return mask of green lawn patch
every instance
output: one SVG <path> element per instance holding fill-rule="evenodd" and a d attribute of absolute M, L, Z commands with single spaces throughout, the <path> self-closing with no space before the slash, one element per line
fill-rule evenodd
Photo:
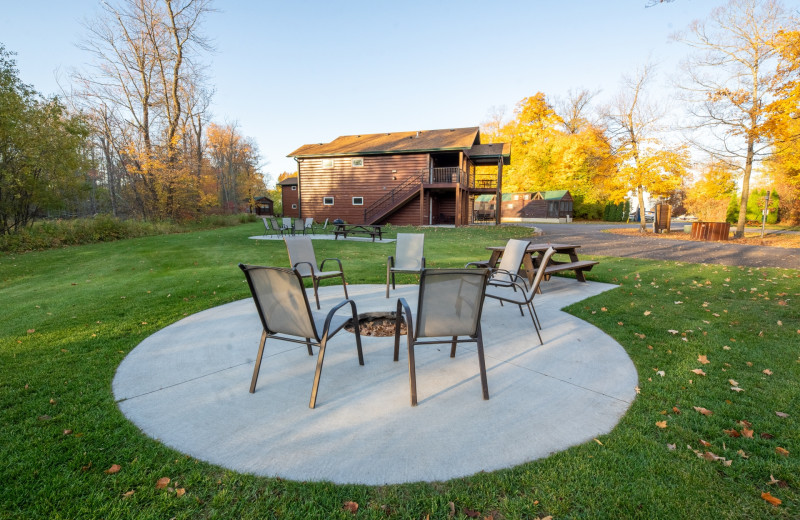
<path fill-rule="evenodd" d="M 746 268 L 602 257 L 587 279 L 618 284 L 620 288 L 568 307 L 567 311 L 598 326 L 624 346 L 638 369 L 640 394 L 612 433 L 543 459 L 500 471 L 442 482 L 374 487 L 297 482 L 238 474 L 186 456 L 145 436 L 117 410 L 110 384 L 120 361 L 147 336 L 189 314 L 250 296 L 238 263 L 288 266 L 288 259 L 283 241 L 248 240 L 247 236 L 263 234 L 261 222 L 182 234 L 153 236 L 0 257 L 0 292 L 3 304 L 0 350 L 0 518 L 495 518 L 786 518 L 800 518 L 800 320 L 800 271 Z M 446 229 L 388 227 L 386 232 L 425 232 L 428 267 L 456 267 L 488 257 L 485 245 L 503 245 L 508 238 L 530 237 L 530 229 L 511 226 Z M 340 257 L 349 283 L 385 283 L 386 257 L 394 254 L 394 244 L 340 241 L 314 241 L 317 258 Z M 782 501 L 775 507 L 761 496 L 765 493 Z M 350 501 L 360 505 L 354 516 L 344 505 Z M 453 442 L 458 442 L 458 430 L 466 425 L 453 425 Z"/>

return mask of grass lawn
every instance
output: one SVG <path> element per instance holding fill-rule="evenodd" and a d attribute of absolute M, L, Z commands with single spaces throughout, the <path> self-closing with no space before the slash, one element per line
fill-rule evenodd
<path fill-rule="evenodd" d="M 3 301 L 0 345 L 0 518 L 398 518 L 421 519 L 482 518 L 504 519 L 573 518 L 800 518 L 800 271 L 717 266 L 602 257 L 588 279 L 618 284 L 620 288 L 568 307 L 567 311 L 600 327 L 624 346 L 638 370 L 640 394 L 612 433 L 540 460 L 503 470 L 450 481 L 374 487 L 271 479 L 235 473 L 180 454 L 145 436 L 118 411 L 110 388 L 117 365 L 143 338 L 191 313 L 250 296 L 238 263 L 289 265 L 283 242 L 247 240 L 264 231 L 261 222 L 207 231 L 136 239 L 0 257 L 0 297 Z M 454 267 L 489 256 L 483 246 L 504 244 L 506 239 L 530 236 L 528 228 L 424 229 L 428 267 Z M 384 283 L 386 257 L 394 252 L 394 245 L 363 242 L 315 241 L 317 258 L 341 257 L 349 283 Z M 349 501 L 360 505 L 355 515 L 344 507 Z M 458 430 L 466 425 L 453 425 L 453 442 L 458 442 Z M 391 235 L 409 228 L 388 228 Z"/>

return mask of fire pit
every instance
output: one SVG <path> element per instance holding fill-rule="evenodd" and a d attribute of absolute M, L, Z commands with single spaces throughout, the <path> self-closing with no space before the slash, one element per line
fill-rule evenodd
<path fill-rule="evenodd" d="M 365 336 L 384 337 L 390 337 L 395 335 L 396 312 L 370 312 L 368 313 L 359 314 L 360 334 Z M 401 321 L 401 335 L 407 335 L 407 327 L 405 321 Z M 354 327 L 352 323 L 348 323 L 344 329 L 350 332 L 354 332 Z"/>

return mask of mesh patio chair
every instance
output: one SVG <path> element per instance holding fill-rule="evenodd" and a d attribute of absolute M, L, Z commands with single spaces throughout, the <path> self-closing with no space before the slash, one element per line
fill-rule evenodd
<path fill-rule="evenodd" d="M 266 232 L 265 235 L 266 236 L 274 234 L 274 230 L 270 227 L 269 220 L 265 217 L 261 217 Z"/>
<path fill-rule="evenodd" d="M 292 230 L 292 234 L 305 234 L 305 227 L 304 222 L 301 218 L 296 218 L 294 222 Z"/>
<path fill-rule="evenodd" d="M 514 281 L 509 284 L 503 285 L 488 284 L 485 297 L 496 299 L 502 303 L 503 301 L 519 305 L 521 314 L 524 316 L 523 305 L 527 306 L 535 329 L 541 345 L 543 342 L 540 333 L 541 325 L 533 303 L 533 299 L 545 274 L 546 268 L 555 251 L 551 246 L 544 254 L 530 287 L 527 286 L 527 281 L 523 276 L 515 275 Z"/>
<path fill-rule="evenodd" d="M 270 221 L 274 230 L 282 235 L 283 235 L 286 230 L 282 224 L 278 222 L 277 218 L 273 217 L 270 217 Z"/>
<path fill-rule="evenodd" d="M 314 234 L 313 224 L 315 219 L 311 218 L 306 218 L 304 222 L 304 230 L 303 232 L 309 231 Z"/>
<path fill-rule="evenodd" d="M 413 273 L 420 274 L 425 267 L 424 246 L 424 234 L 397 233 L 395 256 L 388 256 L 387 262 L 386 298 L 389 298 L 390 284 L 393 289 L 395 288 L 395 273 Z"/>
<path fill-rule="evenodd" d="M 286 244 L 290 262 L 292 268 L 297 270 L 302 278 L 311 278 L 313 286 L 317 309 L 320 309 L 318 293 L 319 280 L 334 277 L 341 277 L 345 298 L 349 298 L 347 291 L 345 278 L 341 261 L 337 258 L 327 258 L 322 261 L 322 265 L 317 263 L 312 243 L 310 237 L 283 237 Z M 337 262 L 339 270 L 324 271 L 324 265 L 328 260 Z"/>
<path fill-rule="evenodd" d="M 505 247 L 500 263 L 497 267 L 490 266 L 485 262 L 473 262 L 469 263 L 464 267 L 477 266 L 486 267 L 487 265 L 491 270 L 491 275 L 488 284 L 500 286 L 511 286 L 516 279 L 527 248 L 530 243 L 528 240 L 509 239 Z"/>
<path fill-rule="evenodd" d="M 247 279 L 263 328 L 249 392 L 255 392 L 266 340 L 271 338 L 307 345 L 308 355 L 313 355 L 312 346 L 319 348 L 309 407 L 314 409 L 316 401 L 327 341 L 353 319 L 359 365 L 364 365 L 357 308 L 354 301 L 347 299 L 336 305 L 325 315 L 311 310 L 301 276 L 296 270 L 274 267 L 267 267 L 239 264 Z M 351 317 L 335 315 L 337 311 L 349 303 L 351 310 Z"/>
<path fill-rule="evenodd" d="M 293 232 L 293 228 L 292 219 L 289 217 L 284 217 L 283 216 L 282 221 L 281 229 L 284 234 Z"/>
<path fill-rule="evenodd" d="M 451 343 L 450 357 L 455 357 L 457 343 L 476 342 L 483 399 L 488 401 L 489 395 L 480 322 L 489 270 L 485 269 L 424 269 L 421 275 L 416 318 L 413 318 L 407 301 L 403 298 L 398 298 L 394 350 L 394 361 L 398 361 L 401 319 L 406 318 L 411 405 L 417 406 L 416 376 L 414 352 L 415 345 Z M 420 338 L 441 338 L 424 341 Z"/>

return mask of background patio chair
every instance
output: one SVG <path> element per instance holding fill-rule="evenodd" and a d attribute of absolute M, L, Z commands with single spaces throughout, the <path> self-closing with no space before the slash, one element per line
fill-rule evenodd
<path fill-rule="evenodd" d="M 395 287 L 395 273 L 413 273 L 420 274 L 425 267 L 424 246 L 424 234 L 397 233 L 395 256 L 389 256 L 387 259 L 387 275 L 386 298 L 389 298 L 389 292 L 390 280 L 393 290 Z"/>
<path fill-rule="evenodd" d="M 299 218 L 295 218 L 292 230 L 292 234 L 305 234 L 305 228 L 304 221 Z"/>
<path fill-rule="evenodd" d="M 359 364 L 364 365 L 357 308 L 353 300 L 344 300 L 334 307 L 325 315 L 313 312 L 310 308 L 301 276 L 296 270 L 274 267 L 267 267 L 239 264 L 247 279 L 263 328 L 249 392 L 254 394 L 266 341 L 271 338 L 307 345 L 308 355 L 313 355 L 312 346 L 319 347 L 319 351 L 313 383 L 309 407 L 314 409 L 319 385 L 327 341 L 345 326 L 352 316 Z M 349 303 L 351 310 L 351 317 L 334 315 L 338 310 Z"/>
<path fill-rule="evenodd" d="M 345 298 L 349 298 L 347 291 L 345 278 L 341 261 L 337 258 L 327 258 L 323 260 L 321 265 L 318 266 L 310 237 L 298 237 L 284 237 L 289 257 L 291 267 L 297 270 L 301 277 L 306 278 L 311 278 L 313 286 L 317 309 L 320 309 L 318 293 L 319 280 L 334 277 L 341 277 Z M 324 266 L 327 261 L 334 261 L 338 264 L 339 270 L 324 271 Z"/>
<path fill-rule="evenodd" d="M 278 222 L 277 218 L 273 217 L 270 217 L 270 221 L 273 227 L 276 231 L 282 235 L 284 234 L 285 230 L 284 226 L 280 223 Z"/>
<path fill-rule="evenodd" d="M 404 298 L 398 298 L 394 351 L 394 361 L 398 361 L 401 321 L 404 316 L 407 327 L 408 357 L 410 382 L 411 406 L 417 406 L 416 378 L 414 352 L 415 345 L 451 343 L 450 357 L 455 357 L 457 343 L 476 342 L 483 399 L 489 400 L 488 387 L 480 322 L 487 280 L 489 275 L 488 269 L 424 269 L 421 275 L 416 318 L 415 322 L 407 302 Z M 432 338 L 434 337 L 450 339 L 420 341 L 420 338 Z M 457 339 L 463 335 L 467 338 Z"/>
<path fill-rule="evenodd" d="M 527 286 L 527 278 L 515 274 L 515 279 L 509 284 L 494 285 L 489 283 L 486 290 L 486 297 L 496 299 L 502 303 L 503 301 L 519 305 L 521 314 L 524 316 L 522 305 L 527 306 L 541 345 L 543 342 L 540 333 L 541 325 L 533 305 L 533 299 L 545 274 L 546 268 L 555 251 L 551 246 L 542 256 L 542 259 L 530 287 Z"/>
<path fill-rule="evenodd" d="M 505 247 L 500 263 L 497 267 L 488 265 L 487 262 L 473 262 L 469 263 L 464 267 L 476 266 L 491 268 L 490 284 L 501 286 L 511 286 L 516 279 L 525 254 L 530 241 L 526 240 L 509 239 Z M 527 288 L 527 279 L 525 281 Z"/>
<path fill-rule="evenodd" d="M 306 218 L 304 222 L 304 233 L 307 231 L 314 233 L 313 225 L 314 223 L 314 219 L 312 218 Z"/>
<path fill-rule="evenodd" d="M 292 219 L 289 217 L 284 217 L 283 216 L 282 221 L 281 229 L 283 233 L 284 234 L 288 232 L 291 233 L 293 230 Z"/>
<path fill-rule="evenodd" d="M 279 230 L 273 230 L 270 225 L 269 220 L 265 217 L 261 217 L 263 223 L 266 231 L 265 236 L 271 235 L 276 233 Z"/>

